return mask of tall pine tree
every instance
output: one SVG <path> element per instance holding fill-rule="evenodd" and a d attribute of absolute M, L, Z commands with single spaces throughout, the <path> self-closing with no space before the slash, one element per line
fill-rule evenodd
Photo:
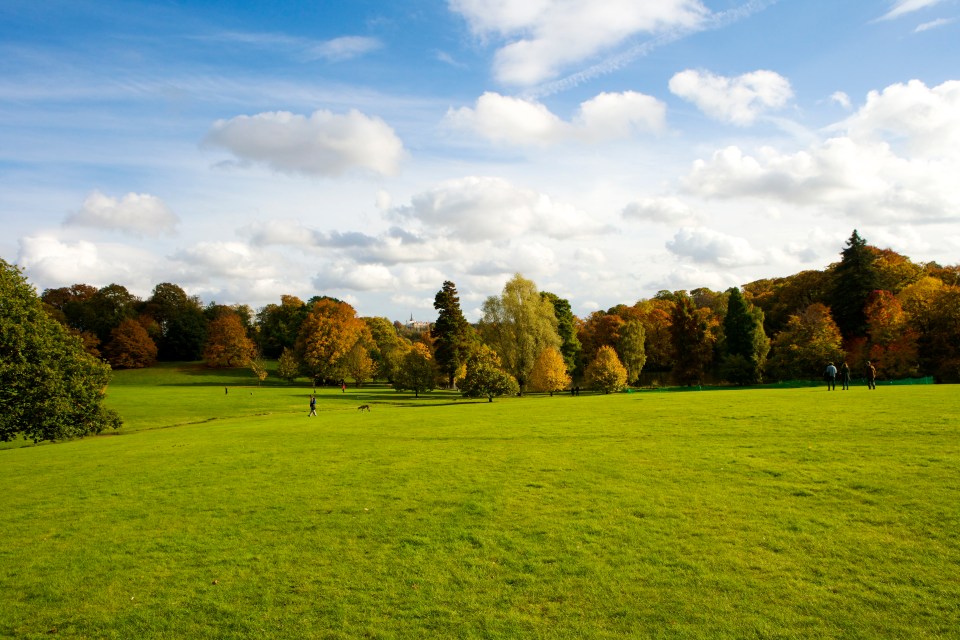
<path fill-rule="evenodd" d="M 841 262 L 833 268 L 833 281 L 829 299 L 833 318 L 845 339 L 866 335 L 867 327 L 865 308 L 871 294 L 879 286 L 879 273 L 875 263 L 877 254 L 858 233 L 855 229 L 841 253 Z"/>
<path fill-rule="evenodd" d="M 431 335 L 434 340 L 434 357 L 440 371 L 447 376 L 450 388 L 454 388 L 454 382 L 457 371 L 464 365 L 470 353 L 473 340 L 472 330 L 461 309 L 457 289 L 453 282 L 445 280 L 441 290 L 435 295 L 434 308 L 440 313 L 431 330 Z"/>
<path fill-rule="evenodd" d="M 738 287 L 730 288 L 726 312 L 723 323 L 725 336 L 723 354 L 722 371 L 725 378 L 737 384 L 750 384 L 762 382 L 762 373 L 770 343 L 763 329 L 763 312 L 748 303 Z"/>
<path fill-rule="evenodd" d="M 698 313 L 693 301 L 686 291 L 675 292 L 675 305 L 672 312 L 671 341 L 674 353 L 674 364 L 673 373 L 678 383 L 689 386 L 701 382 L 712 351 L 708 338 L 706 324 Z"/>

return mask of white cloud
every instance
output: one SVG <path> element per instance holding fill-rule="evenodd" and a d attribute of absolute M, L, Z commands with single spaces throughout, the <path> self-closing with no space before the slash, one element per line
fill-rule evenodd
<path fill-rule="evenodd" d="M 666 243 L 667 249 L 676 255 L 690 259 L 697 263 L 713 264 L 727 268 L 761 264 L 766 260 L 762 253 L 754 249 L 746 239 L 728 235 L 724 233 L 704 228 L 684 228 L 677 232 L 673 239 Z"/>
<path fill-rule="evenodd" d="M 95 190 L 85 200 L 80 210 L 68 216 L 65 224 L 120 231 L 133 235 L 154 237 L 166 234 L 173 234 L 180 219 L 157 197 L 147 194 L 128 193 L 120 199 L 107 196 Z"/>
<path fill-rule="evenodd" d="M 241 161 L 263 164 L 278 172 L 319 176 L 337 176 L 356 169 L 387 175 L 396 174 L 404 154 L 403 144 L 392 128 L 379 118 L 367 116 L 353 109 L 343 115 L 324 110 L 318 110 L 308 117 L 288 112 L 266 112 L 251 116 L 242 115 L 228 120 L 217 120 L 205 138 L 205 144 L 226 149 Z"/>
<path fill-rule="evenodd" d="M 321 291 L 342 289 L 357 291 L 381 291 L 396 290 L 399 285 L 399 281 L 386 266 L 378 264 L 357 264 L 350 261 L 343 261 L 327 266 L 314 277 L 313 284 Z"/>
<path fill-rule="evenodd" d="M 450 9 L 466 17 L 474 33 L 482 37 L 497 35 L 510 41 L 495 54 L 494 73 L 499 82 L 528 86 L 555 77 L 561 70 L 613 48 L 637 33 L 660 33 L 679 28 L 694 28 L 710 13 L 699 0 L 661 0 L 657 2 L 638 2 L 634 0 L 606 0 L 600 3 L 589 0 L 531 0 L 523 3 L 506 0 L 449 0 Z"/>
<path fill-rule="evenodd" d="M 648 197 L 640 198 L 628 204 L 623 210 L 622 214 L 624 218 L 642 221 L 647 221 L 661 224 L 686 226 L 698 224 L 700 217 L 682 199 L 666 196 L 668 197 Z"/>
<path fill-rule="evenodd" d="M 150 284 L 151 274 L 145 271 L 144 266 L 157 264 L 157 257 L 150 253 L 123 244 L 95 243 L 84 240 L 72 241 L 63 241 L 52 235 L 36 235 L 21 238 L 18 264 L 25 269 L 33 281 L 41 283 L 45 287 L 65 286 L 80 282 L 98 286 L 104 286 L 111 283 L 120 283 L 132 291 L 146 289 Z"/>
<path fill-rule="evenodd" d="M 945 26 L 954 23 L 955 19 L 938 18 L 932 21 L 926 22 L 919 25 L 914 29 L 914 33 L 921 33 L 933 29 Z"/>
<path fill-rule="evenodd" d="M 912 80 L 906 84 L 900 83 L 889 86 L 881 92 L 873 91 L 868 93 L 866 103 L 857 113 L 833 129 L 846 129 L 851 137 L 866 140 L 886 139 L 894 143 L 903 141 L 910 153 L 921 156 L 960 155 L 960 81 L 950 80 L 930 89 L 920 80 Z"/>
<path fill-rule="evenodd" d="M 474 108 L 465 107 L 447 112 L 446 120 L 452 126 L 469 130 L 493 142 L 520 145 L 547 145 L 569 140 L 592 142 L 625 138 L 637 133 L 662 132 L 665 128 L 666 107 L 660 100 L 644 94 L 630 91 L 621 93 L 603 93 L 583 103 L 571 121 L 565 121 L 553 113 L 543 104 L 533 100 L 504 96 L 494 92 L 485 92 L 477 101 Z"/>
<path fill-rule="evenodd" d="M 956 178 L 960 169 L 960 82 L 952 81 L 931 89 L 916 80 L 869 94 L 866 104 L 854 115 L 828 130 L 843 133 L 793 153 L 783 153 L 771 148 L 762 148 L 752 155 L 735 146 L 716 151 L 710 161 L 698 160 L 683 183 L 689 192 L 706 197 L 727 198 L 749 197 L 766 198 L 779 202 L 819 207 L 822 211 L 844 213 L 858 219 L 866 218 L 879 222 L 932 222 L 956 220 L 960 209 L 960 187 Z M 907 150 L 908 154 L 897 153 L 899 148 Z"/>
<path fill-rule="evenodd" d="M 850 109 L 852 105 L 850 98 L 845 92 L 841 91 L 835 91 L 830 97 L 830 101 L 839 105 L 845 109 Z"/>
<path fill-rule="evenodd" d="M 434 234 L 449 235 L 470 242 L 513 238 L 526 233 L 562 238 L 607 232 L 607 228 L 593 221 L 590 216 L 568 204 L 553 201 L 549 196 L 528 189 L 518 188 L 502 178 L 472 176 L 444 182 L 429 191 L 414 195 L 409 206 L 394 209 L 394 214 L 403 220 L 416 219 Z"/>
<path fill-rule="evenodd" d="M 341 61 L 355 58 L 378 49 L 382 47 L 382 43 L 376 38 L 356 36 L 344 36 L 313 45 L 306 50 L 307 57 L 313 59 L 324 59 L 332 61 Z"/>
<path fill-rule="evenodd" d="M 944 0 L 895 0 L 890 10 L 878 19 L 881 20 L 887 20 L 894 19 L 913 12 L 940 4 Z"/>
<path fill-rule="evenodd" d="M 687 69 L 674 75 L 669 82 L 669 88 L 672 93 L 695 104 L 699 109 L 712 118 L 739 126 L 748 126 L 767 111 L 782 108 L 794 96 L 789 81 L 773 71 L 759 70 L 732 78 L 716 75 L 710 72 Z"/>
<path fill-rule="evenodd" d="M 245 244 L 236 242 L 208 241 L 198 243 L 174 253 L 170 258 L 178 264 L 183 277 L 187 278 L 190 283 L 205 282 L 213 278 L 221 277 L 240 280 L 252 280 L 274 279 L 278 274 L 278 269 L 275 261 L 270 257 Z"/>

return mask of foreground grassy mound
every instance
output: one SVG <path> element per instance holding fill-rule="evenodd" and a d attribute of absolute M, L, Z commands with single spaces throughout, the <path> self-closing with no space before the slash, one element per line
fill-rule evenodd
<path fill-rule="evenodd" d="M 960 398 L 955 386 L 903 387 L 831 392 L 815 389 L 535 397 L 469 404 L 440 394 L 420 405 L 383 390 L 322 391 L 316 418 L 306 418 L 308 388 L 234 387 L 224 394 L 222 379 L 169 370 L 166 384 L 147 374 L 116 380 L 109 397 L 128 422 L 119 436 L 0 451 L 0 637 L 194 638 L 653 637 L 955 637 L 960 624 Z"/>

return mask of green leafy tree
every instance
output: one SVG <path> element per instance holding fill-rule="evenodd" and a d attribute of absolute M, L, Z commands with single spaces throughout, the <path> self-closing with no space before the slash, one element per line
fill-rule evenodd
<path fill-rule="evenodd" d="M 643 324 L 640 320 L 630 319 L 619 329 L 619 339 L 615 348 L 627 372 L 627 382 L 631 383 L 637 381 L 646 362 L 646 332 Z"/>
<path fill-rule="evenodd" d="M 159 359 L 166 361 L 193 361 L 201 358 L 206 340 L 207 321 L 198 298 L 188 296 L 182 288 L 172 283 L 162 283 L 155 286 L 151 297 L 144 306 L 144 313 L 153 319 L 157 326 L 158 334 L 156 339 Z"/>
<path fill-rule="evenodd" d="M 877 264 L 877 251 L 868 245 L 855 229 L 841 253 L 841 261 L 832 270 L 832 286 L 828 300 L 832 315 L 843 337 L 848 338 L 866 335 L 867 328 L 866 323 L 865 308 L 871 293 L 880 286 Z"/>
<path fill-rule="evenodd" d="M 121 424 L 120 416 L 102 405 L 110 374 L 109 366 L 86 353 L 79 339 L 47 314 L 39 297 L 16 267 L 0 259 L 0 440 L 8 441 L 20 436 L 36 441 L 65 439 L 99 433 L 108 428 L 118 428 Z"/>
<path fill-rule="evenodd" d="M 111 284 L 99 289 L 87 302 L 88 309 L 93 317 L 91 329 L 103 344 L 111 340 L 111 332 L 125 320 L 136 318 L 141 303 L 140 299 L 129 292 L 124 286 L 117 284 Z"/>
<path fill-rule="evenodd" d="M 284 380 L 291 382 L 297 378 L 300 374 L 300 364 L 292 348 L 284 348 L 278 360 L 277 369 L 277 376 Z"/>
<path fill-rule="evenodd" d="M 249 367 L 257 379 L 258 381 L 258 387 L 265 381 L 269 374 L 266 364 L 266 362 L 263 357 L 259 352 L 255 352 L 253 356 L 250 358 Z"/>
<path fill-rule="evenodd" d="M 354 381 L 357 387 L 361 386 L 372 378 L 375 369 L 375 365 L 367 347 L 358 341 L 345 356 L 344 365 L 347 372 Z"/>
<path fill-rule="evenodd" d="M 496 397 L 515 395 L 519 392 L 519 386 L 515 378 L 501 368 L 500 358 L 493 350 L 484 345 L 474 351 L 468 360 L 466 370 L 466 374 L 460 386 L 463 396 L 471 398 L 477 398 L 486 397 L 490 403 Z"/>
<path fill-rule="evenodd" d="M 158 351 L 157 347 L 142 324 L 132 319 L 125 319 L 111 333 L 111 337 L 104 350 L 107 361 L 115 368 L 126 368 L 130 369 L 148 367 L 155 363 Z"/>
<path fill-rule="evenodd" d="M 505 371 L 514 376 L 522 391 L 529 379 L 530 374 L 538 353 L 549 347 L 560 348 L 561 342 L 557 329 L 557 320 L 551 303 L 540 296 L 534 283 L 517 274 L 505 285 L 501 296 L 488 298 L 483 305 L 483 318 L 480 323 L 480 333 L 485 343 L 499 355 Z"/>
<path fill-rule="evenodd" d="M 437 370 L 435 362 L 428 347 L 422 343 L 415 343 L 405 355 L 396 380 L 393 386 L 398 390 L 411 390 L 415 392 L 415 397 L 419 397 L 419 393 L 433 390 L 436 384 Z"/>
<path fill-rule="evenodd" d="M 569 301 L 549 292 L 541 292 L 541 296 L 548 300 L 553 307 L 555 316 L 557 320 L 557 332 L 561 340 L 560 351 L 566 364 L 568 372 L 574 372 L 579 362 L 582 346 L 578 338 L 577 320 L 573 313 Z"/>
<path fill-rule="evenodd" d="M 290 295 L 282 295 L 280 304 L 268 304 L 259 311 L 256 316 L 257 335 L 260 347 L 266 357 L 279 357 L 285 348 L 294 349 L 301 326 L 309 311 L 307 305 L 298 297 Z"/>
<path fill-rule="evenodd" d="M 433 307 L 439 312 L 438 317 L 431 330 L 431 335 L 434 342 L 434 355 L 438 368 L 447 377 L 449 387 L 454 389 L 455 375 L 465 363 L 475 339 L 471 327 L 464 316 L 460 307 L 458 294 L 455 284 L 445 280 L 440 291 L 436 294 Z"/>
<path fill-rule="evenodd" d="M 400 336 L 396 326 L 389 319 L 382 317 L 367 317 L 363 318 L 375 346 L 370 351 L 370 355 L 373 360 L 375 369 L 374 374 L 376 378 L 392 382 L 399 363 L 403 356 L 410 347 L 410 342 Z"/>
<path fill-rule="evenodd" d="M 627 378 L 627 370 L 620 361 L 614 349 L 609 346 L 602 346 L 598 351 L 596 356 L 587 367 L 585 373 L 586 383 L 592 388 L 608 394 L 622 390 L 626 386 Z"/>
<path fill-rule="evenodd" d="M 539 354 L 532 370 L 530 387 L 535 391 L 548 392 L 552 396 L 555 391 L 560 391 L 570 386 L 571 381 L 565 360 L 560 351 L 552 347 L 548 347 Z"/>
<path fill-rule="evenodd" d="M 727 310 L 723 320 L 724 338 L 722 351 L 721 372 L 725 379 L 737 384 L 755 384 L 761 382 L 770 344 L 763 327 L 763 312 L 750 304 L 744 297 L 739 288 L 735 287 L 728 290 Z"/>

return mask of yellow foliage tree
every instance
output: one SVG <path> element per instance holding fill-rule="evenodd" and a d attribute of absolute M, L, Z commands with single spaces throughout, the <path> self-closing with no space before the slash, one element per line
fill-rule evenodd
<path fill-rule="evenodd" d="M 343 379 L 346 373 L 345 360 L 347 355 L 362 336 L 365 328 L 364 322 L 356 317 L 356 310 L 348 303 L 324 297 L 315 303 L 302 323 L 296 344 L 296 351 L 306 373 L 315 379 L 333 381 Z"/>
<path fill-rule="evenodd" d="M 602 346 L 597 353 L 596 357 L 588 366 L 585 372 L 587 382 L 590 387 L 608 393 L 620 391 L 626 386 L 627 378 L 627 372 L 613 348 L 609 346 Z"/>
<path fill-rule="evenodd" d="M 566 364 L 561 353 L 556 348 L 548 347 L 540 352 L 532 368 L 530 385 L 534 391 L 547 392 L 552 396 L 555 391 L 560 391 L 568 387 L 571 383 L 571 379 L 567 372 Z"/>

